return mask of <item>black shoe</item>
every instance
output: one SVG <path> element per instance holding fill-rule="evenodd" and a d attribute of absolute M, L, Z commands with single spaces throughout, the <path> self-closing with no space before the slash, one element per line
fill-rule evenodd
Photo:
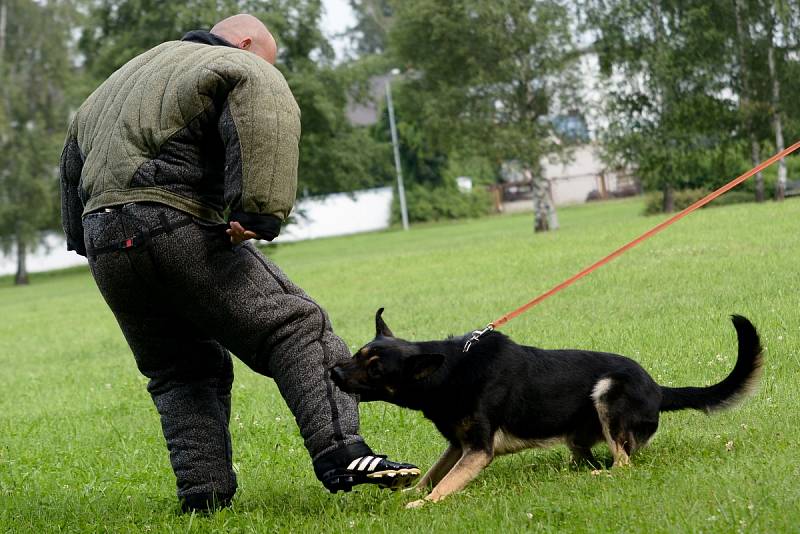
<path fill-rule="evenodd" d="M 352 490 L 353 486 L 366 483 L 375 484 L 382 488 L 387 488 L 393 490 L 401 489 L 410 486 L 420 474 L 420 470 L 412 464 L 394 462 L 387 459 L 385 455 L 375 455 L 369 454 L 353 459 L 346 467 L 333 469 L 323 474 L 320 479 L 324 486 L 332 493 L 340 491 L 348 492 Z"/>
<path fill-rule="evenodd" d="M 197 493 L 180 497 L 181 509 L 183 513 L 211 513 L 223 508 L 231 506 L 232 500 L 234 493 Z"/>

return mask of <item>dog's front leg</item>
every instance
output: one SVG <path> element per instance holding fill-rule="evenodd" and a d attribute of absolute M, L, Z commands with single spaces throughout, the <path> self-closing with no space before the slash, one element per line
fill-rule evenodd
<path fill-rule="evenodd" d="M 442 479 L 453 467 L 463 454 L 462 448 L 450 445 L 442 455 L 422 478 L 411 490 L 414 491 L 422 491 L 427 489 L 429 485 L 436 486 Z"/>
<path fill-rule="evenodd" d="M 431 493 L 423 499 L 406 504 L 406 508 L 417 508 L 423 505 L 428 501 L 437 502 L 449 495 L 462 489 L 481 472 L 480 471 L 491 463 L 493 456 L 489 451 L 471 449 L 466 451 L 459 461 L 454 466 L 433 489 Z"/>

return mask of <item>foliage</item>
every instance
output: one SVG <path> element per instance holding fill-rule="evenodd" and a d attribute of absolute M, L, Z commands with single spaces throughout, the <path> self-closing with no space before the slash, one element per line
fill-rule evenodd
<path fill-rule="evenodd" d="M 432 187 L 414 184 L 406 188 L 406 195 L 409 223 L 428 222 L 480 217 L 488 214 L 491 207 L 491 198 L 486 190 L 482 188 L 475 188 L 469 192 L 461 192 L 454 184 Z M 395 196 L 392 207 L 392 224 L 398 224 L 401 219 L 399 204 L 399 199 Z"/>
<path fill-rule="evenodd" d="M 517 160 L 537 176 L 540 157 L 558 150 L 550 118 L 578 105 L 578 78 L 574 76 L 574 44 L 567 3 L 556 0 L 530 1 L 504 0 L 496 2 L 461 0 L 443 3 L 432 0 L 409 0 L 397 3 L 390 35 L 390 51 L 408 70 L 406 83 L 415 96 L 415 104 L 410 110 L 416 123 L 424 126 L 434 148 L 446 153 L 455 149 L 484 157 L 494 162 Z M 558 226 L 546 195 L 536 195 L 537 229 L 546 229 L 545 214 L 549 212 L 552 227 Z"/>
<path fill-rule="evenodd" d="M 395 110 L 400 157 L 404 178 L 410 185 L 417 184 L 429 187 L 436 187 L 444 185 L 444 172 L 447 165 L 447 154 L 433 145 L 429 129 L 425 125 L 415 121 L 413 112 L 417 95 L 401 81 L 392 80 L 393 101 Z M 375 138 L 391 147 L 391 136 L 388 109 L 384 106 L 378 122 L 370 128 Z M 394 168 L 390 177 L 394 179 Z"/>
<path fill-rule="evenodd" d="M 596 33 L 595 45 L 603 73 L 607 77 L 609 126 L 601 136 L 609 160 L 616 166 L 633 166 L 647 189 L 690 187 L 703 178 L 703 170 L 698 168 L 698 163 L 708 158 L 708 151 L 729 152 L 738 121 L 732 101 L 724 96 L 724 89 L 730 85 L 728 74 L 718 65 L 727 51 L 728 27 L 733 24 L 731 11 L 721 4 L 694 0 L 678 3 L 667 0 L 623 0 L 608 2 L 591 0 L 584 3 L 588 26 Z"/>
<path fill-rule="evenodd" d="M 498 179 L 498 173 L 496 167 L 487 158 L 469 154 L 464 154 L 454 151 L 449 154 L 446 167 L 443 172 L 443 177 L 446 183 L 455 183 L 456 178 L 461 177 L 468 177 L 472 179 L 474 185 L 480 185 L 484 186 L 497 183 Z"/>
<path fill-rule="evenodd" d="M 740 150 L 732 149 L 726 153 L 719 150 L 711 149 L 698 162 L 693 180 L 689 184 L 689 188 L 674 192 L 674 211 L 682 210 L 714 190 L 726 184 L 731 180 L 749 170 L 750 166 L 745 155 L 746 150 L 743 146 Z M 751 178 L 712 202 L 706 207 L 710 207 L 747 202 L 755 201 L 755 180 Z M 644 213 L 649 215 L 663 212 L 663 204 L 660 194 L 652 192 L 646 195 Z M 764 171 L 764 184 L 767 191 L 774 189 L 777 181 L 777 165 L 773 165 Z M 786 160 L 790 176 L 800 176 L 800 158 L 793 157 Z M 773 147 L 766 147 L 763 152 L 769 152 Z"/>
<path fill-rule="evenodd" d="M 474 0 L 458 0 L 447 5 L 431 0 L 409 0 L 398 4 L 390 36 L 391 50 L 408 69 L 407 83 L 417 105 L 410 109 L 418 121 L 430 129 L 433 146 L 447 150 L 458 148 L 487 157 L 493 161 L 517 159 L 535 168 L 540 156 L 556 148 L 551 139 L 548 118 L 559 106 L 558 97 L 563 97 L 568 103 L 577 104 L 577 96 L 563 84 L 563 72 L 568 69 L 572 44 L 566 7 L 555 1 L 531 2 L 504 1 L 487 3 Z"/>
<path fill-rule="evenodd" d="M 797 138 L 797 110 L 792 101 L 799 81 L 788 73 L 797 71 L 797 31 L 791 21 L 797 21 L 800 11 L 796 4 L 763 0 L 735 0 L 728 2 L 653 0 L 585 0 L 580 3 L 586 30 L 595 36 L 594 44 L 606 82 L 608 127 L 601 136 L 607 159 L 612 165 L 633 167 L 648 189 L 655 190 L 715 185 L 714 178 L 731 174 L 731 162 L 749 167 L 761 159 L 760 149 L 774 151 L 775 141 L 772 131 L 777 116 L 772 97 L 773 84 L 766 54 L 771 46 L 776 50 L 779 85 L 783 87 L 779 112 L 785 119 L 783 128 L 791 140 Z M 769 28 L 784 30 L 780 39 L 773 43 Z M 718 156 L 711 169 L 702 165 Z"/>
<path fill-rule="evenodd" d="M 702 189 L 682 189 L 674 193 L 674 211 L 680 211 L 688 207 L 709 194 L 712 190 Z M 714 207 L 733 204 L 753 202 L 754 198 L 752 193 L 744 190 L 738 190 L 729 192 L 703 207 L 703 208 Z M 646 215 L 663 214 L 663 202 L 660 193 L 652 192 L 645 195 L 645 207 L 643 213 Z"/>

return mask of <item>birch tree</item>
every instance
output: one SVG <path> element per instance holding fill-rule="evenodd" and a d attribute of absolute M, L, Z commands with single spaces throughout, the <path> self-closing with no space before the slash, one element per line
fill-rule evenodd
<path fill-rule="evenodd" d="M 607 160 L 612 164 L 633 167 L 648 189 L 663 191 L 663 211 L 673 210 L 672 193 L 674 189 L 703 186 L 711 182 L 715 175 L 727 175 L 739 149 L 736 138 L 737 118 L 731 92 L 729 28 L 735 27 L 731 6 L 721 2 L 658 0 L 587 0 L 580 3 L 586 19 L 585 30 L 594 36 L 594 48 L 598 54 L 607 92 L 606 114 L 609 124 L 601 136 Z M 709 162 L 720 167 L 709 170 Z"/>
<path fill-rule="evenodd" d="M 781 77 L 779 73 L 776 60 L 777 46 L 776 39 L 781 28 L 780 8 L 779 3 L 773 3 L 769 8 L 768 13 L 766 46 L 767 50 L 769 77 L 771 88 L 771 99 L 770 104 L 775 141 L 776 152 L 782 151 L 785 147 L 783 128 L 783 114 L 781 102 Z M 775 200 L 780 201 L 784 200 L 787 182 L 787 163 L 783 157 L 778 163 L 777 178 L 775 188 Z"/>

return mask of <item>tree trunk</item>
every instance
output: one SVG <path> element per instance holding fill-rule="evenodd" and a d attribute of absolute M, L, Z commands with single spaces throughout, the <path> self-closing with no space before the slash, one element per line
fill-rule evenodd
<path fill-rule="evenodd" d="M 533 199 L 534 207 L 534 232 L 540 232 L 558 229 L 558 220 L 549 190 L 549 181 L 542 176 L 532 178 Z M 531 173 L 528 169 L 527 173 Z"/>
<path fill-rule="evenodd" d="M 546 180 L 548 196 L 548 223 L 551 230 L 555 230 L 559 229 L 559 223 L 554 200 L 552 189 L 552 180 Z"/>
<path fill-rule="evenodd" d="M 785 149 L 782 128 L 782 122 L 780 110 L 780 81 L 776 71 L 774 52 L 774 29 L 771 25 L 769 32 L 768 63 L 769 71 L 772 84 L 772 97 L 773 125 L 775 133 L 776 151 L 779 152 Z M 775 201 L 780 201 L 784 200 L 786 186 L 787 172 L 785 159 L 782 158 L 779 162 L 778 167 L 778 178 L 776 183 L 775 196 Z"/>
<path fill-rule="evenodd" d="M 0 0 L 0 59 L 3 59 L 5 48 L 6 35 L 7 13 L 7 8 L 5 0 Z"/>
<path fill-rule="evenodd" d="M 744 117 L 744 127 L 749 136 L 751 147 L 751 160 L 754 166 L 760 164 L 760 151 L 759 142 L 755 133 L 752 115 L 752 108 L 750 94 L 749 73 L 746 61 L 745 40 L 750 35 L 744 29 L 742 0 L 734 0 L 736 27 L 738 59 L 742 83 L 741 92 L 739 96 L 739 108 Z M 758 172 L 755 177 L 755 190 L 756 202 L 764 202 L 764 180 L 762 172 Z"/>
<path fill-rule="evenodd" d="M 765 199 L 765 191 L 763 174 L 762 172 L 758 172 L 755 177 L 755 190 L 756 202 L 763 202 Z M 751 154 L 751 159 L 754 165 L 758 165 L 760 162 L 760 149 L 758 141 L 754 133 L 750 132 Z"/>
<path fill-rule="evenodd" d="M 15 285 L 27 285 L 29 282 L 26 259 L 27 250 L 26 245 L 20 233 L 18 231 L 16 235 L 17 257 L 17 270 L 14 281 Z"/>
<path fill-rule="evenodd" d="M 663 190 L 663 201 L 662 208 L 664 213 L 670 213 L 674 211 L 674 190 L 670 184 L 665 184 Z"/>

